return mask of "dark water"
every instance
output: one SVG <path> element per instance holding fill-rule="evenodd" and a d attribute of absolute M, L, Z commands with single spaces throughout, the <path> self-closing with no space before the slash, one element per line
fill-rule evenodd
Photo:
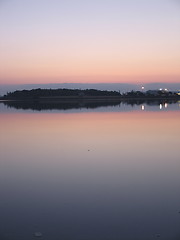
<path fill-rule="evenodd" d="M 34 110 L 30 107 L 26 109 L 10 107 L 0 102 L 0 217 L 0 240 L 7 240 L 38 239 L 34 234 L 41 231 L 42 235 L 39 239 L 58 240 L 146 240 L 160 239 L 167 240 L 180 240 L 180 143 L 179 139 L 180 133 L 180 110 L 179 103 L 171 104 L 166 103 L 129 105 L 125 104 L 95 108 L 59 109 L 55 108 Z"/>

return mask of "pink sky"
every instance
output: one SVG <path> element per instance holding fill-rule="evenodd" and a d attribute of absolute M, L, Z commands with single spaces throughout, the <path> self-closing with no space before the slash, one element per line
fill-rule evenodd
<path fill-rule="evenodd" d="M 70 0 L 66 1 L 43 1 L 43 6 L 41 1 L 37 1 L 33 0 L 28 3 L 21 0 L 5 1 L 0 4 L 0 27 L 1 31 L 0 48 L 0 84 L 53 83 L 75 82 L 82 83 L 109 82 L 129 82 L 133 83 L 162 82 L 180 82 L 180 5 L 176 1 L 160 0 L 145 1 L 139 0 L 118 1 L 112 0 L 103 1 L 99 0 L 90 2 L 79 0 L 76 3 Z"/>

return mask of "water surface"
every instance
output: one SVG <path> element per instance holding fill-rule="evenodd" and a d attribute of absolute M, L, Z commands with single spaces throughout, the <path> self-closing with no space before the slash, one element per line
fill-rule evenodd
<path fill-rule="evenodd" d="M 35 239 L 34 232 L 42 232 L 42 239 L 53 240 L 61 239 L 72 240 L 114 240 L 118 239 L 127 240 L 150 240 L 154 239 L 173 240 L 180 240 L 180 147 L 179 143 L 180 130 L 179 126 L 180 120 L 179 103 L 168 105 L 139 105 L 131 106 L 127 105 L 103 107 L 92 109 L 51 110 L 35 111 L 10 108 L 0 103 L 0 190 L 1 194 L 0 209 L 0 239 L 4 240 Z"/>

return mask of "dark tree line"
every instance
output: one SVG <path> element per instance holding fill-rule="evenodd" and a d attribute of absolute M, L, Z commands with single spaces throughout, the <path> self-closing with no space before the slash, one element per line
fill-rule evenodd
<path fill-rule="evenodd" d="M 43 97 L 67 97 L 74 96 L 78 97 L 89 96 L 120 96 L 120 93 L 116 91 L 104 91 L 93 89 L 88 89 L 84 90 L 78 89 L 42 89 L 38 88 L 40 89 L 24 90 L 20 91 L 8 92 L 4 97 L 4 98 L 13 99 L 37 99 Z"/>
<path fill-rule="evenodd" d="M 38 88 L 38 89 L 27 90 L 23 90 L 19 91 L 9 92 L 3 97 L 4 99 L 17 100 L 38 100 L 43 98 L 47 98 L 51 99 L 54 98 L 68 98 L 75 97 L 81 99 L 79 98 L 98 97 L 105 97 L 122 98 L 124 99 L 131 98 L 135 99 L 140 98 L 144 99 L 153 98 L 160 98 L 175 99 L 179 99 L 180 97 L 177 93 L 168 91 L 163 91 L 153 90 L 155 91 L 150 90 L 145 92 L 139 91 L 131 91 L 123 94 L 119 94 L 121 93 L 117 91 L 105 91 L 93 89 L 88 89 L 84 90 L 78 89 L 43 89 Z"/>

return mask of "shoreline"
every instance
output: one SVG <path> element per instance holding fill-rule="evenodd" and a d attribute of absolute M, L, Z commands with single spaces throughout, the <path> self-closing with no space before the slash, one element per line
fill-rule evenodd
<path fill-rule="evenodd" d="M 139 97 L 119 96 L 85 96 L 81 97 L 75 96 L 58 96 L 56 97 L 48 97 L 28 98 L 0 98 L 0 102 L 37 102 L 41 103 L 48 102 L 67 102 L 65 103 L 72 102 L 103 102 L 105 101 L 112 102 L 116 101 L 114 102 L 121 101 L 119 102 L 134 101 L 154 101 L 158 100 L 163 101 L 178 101 L 180 100 L 180 96 L 161 96 L 143 97 Z"/>

